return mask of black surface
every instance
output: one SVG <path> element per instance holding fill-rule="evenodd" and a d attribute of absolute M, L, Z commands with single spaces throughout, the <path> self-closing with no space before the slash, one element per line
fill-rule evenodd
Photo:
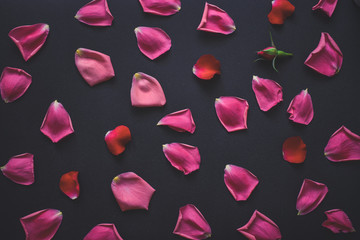
<path fill-rule="evenodd" d="M 348 214 L 356 229 L 360 229 L 360 162 L 332 163 L 324 157 L 323 150 L 331 134 L 343 124 L 359 135 L 360 46 L 360 9 L 351 1 L 340 1 L 331 19 L 319 12 L 313 12 L 311 8 L 317 0 L 292 0 L 296 8 L 295 14 L 280 27 L 271 27 L 266 17 L 271 7 L 270 1 L 260 0 L 224 1 L 216 0 L 210 1 L 223 9 L 234 19 L 237 29 L 233 35 L 225 36 L 196 31 L 201 18 L 205 1 L 182 1 L 182 10 L 172 17 L 162 17 L 144 14 L 137 0 L 118 1 L 108 0 L 109 6 L 115 19 L 112 27 L 99 28 L 87 26 L 74 19 L 76 11 L 89 1 L 0 0 L 0 68 L 7 66 L 22 68 L 33 76 L 33 82 L 24 96 L 10 104 L 0 103 L 0 165 L 4 165 L 11 156 L 26 152 L 35 154 L 35 183 L 30 186 L 18 185 L 0 175 L 0 240 L 25 239 L 19 218 L 44 208 L 54 208 L 62 211 L 65 217 L 54 239 L 81 239 L 97 224 L 106 222 L 115 224 L 123 239 L 183 239 L 171 233 L 177 221 L 179 207 L 189 203 L 196 205 L 210 224 L 215 240 L 246 239 L 235 230 L 247 222 L 256 208 L 278 224 L 284 240 L 327 239 L 360 239 L 360 233 L 336 235 L 320 225 L 326 218 L 323 211 L 340 207 Z M 157 190 L 151 201 L 149 211 L 137 211 L 121 212 L 109 187 L 113 177 L 127 171 L 134 171 L 148 182 Z M 116 77 L 112 80 L 91 88 L 82 79 L 74 64 L 74 51 L 81 46 L 111 55 Z M 304 60 L 317 45 L 322 31 L 329 32 L 344 53 L 344 64 L 339 74 L 331 78 L 322 76 L 303 65 Z M 140 70 L 157 78 L 165 91 L 167 102 L 165 108 L 137 109 L 132 107 L 130 101 L 131 76 Z M 220 96 L 239 96 L 249 101 L 248 130 L 228 134 L 215 116 L 214 99 Z M 7 35 L 13 27 L 44 22 L 50 24 L 50 34 L 43 48 L 26 63 L 17 48 Z M 56 145 L 38 131 L 48 107 L 56 99 L 61 102 L 70 114 L 76 132 Z M 136 26 L 151 26 L 163 28 L 172 39 L 171 51 L 153 62 L 147 59 L 138 49 L 134 32 Z M 162 143 L 183 142 L 199 147 L 202 159 L 200 170 L 186 176 L 172 167 L 162 154 Z M 248 168 L 261 182 L 246 202 L 236 202 L 227 190 L 223 181 L 223 169 L 229 163 Z M 251 88 L 252 75 L 273 79 L 281 84 L 284 90 L 284 101 L 274 109 L 266 113 L 260 111 Z M 296 216 L 295 203 L 304 177 L 327 184 L 329 192 L 322 204 L 313 212 L 305 216 Z M 290 123 L 286 110 L 292 98 L 307 87 L 313 99 L 315 117 L 308 127 Z M 156 124 L 163 115 L 185 108 L 191 108 L 197 128 L 193 135 L 176 132 Z M 118 157 L 111 156 L 104 142 L 104 133 L 122 123 L 130 128 L 133 138 L 124 154 Z M 303 165 L 290 165 L 282 159 L 281 148 L 285 138 L 300 135 L 307 145 L 308 155 Z M 201 81 L 192 74 L 192 66 L 202 54 L 212 54 L 221 61 L 222 75 L 211 81 Z M 256 57 L 255 51 L 269 46 L 269 28 L 273 33 L 274 40 L 279 49 L 295 53 L 294 57 L 278 61 L 279 74 L 272 70 L 270 62 L 253 62 Z M 79 199 L 72 201 L 59 190 L 58 183 L 61 175 L 72 170 L 78 170 L 81 192 Z"/>

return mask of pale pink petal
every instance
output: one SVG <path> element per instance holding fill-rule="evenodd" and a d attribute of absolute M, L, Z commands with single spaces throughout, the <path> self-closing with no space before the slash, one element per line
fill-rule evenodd
<path fill-rule="evenodd" d="M 276 106 L 279 102 L 283 101 L 283 96 L 282 87 L 276 82 L 272 80 L 266 79 L 261 78 L 256 76 L 253 76 L 252 84 L 252 88 L 255 94 L 258 103 L 261 110 L 263 111 L 267 111 Z"/>
<path fill-rule="evenodd" d="M 5 103 L 12 102 L 19 98 L 26 92 L 32 81 L 32 76 L 23 70 L 21 69 L 9 67 L 5 67 L 1 75 L 0 80 L 0 86 L 1 96 Z"/>
<path fill-rule="evenodd" d="M 330 161 L 337 162 L 357 160 L 360 160 L 360 136 L 352 132 L 344 126 L 342 126 L 331 136 L 324 150 L 325 155 Z"/>
<path fill-rule="evenodd" d="M 139 0 L 144 12 L 162 16 L 167 16 L 172 15 L 180 11 L 181 7 L 181 1 L 179 0 Z"/>
<path fill-rule="evenodd" d="M 206 80 L 209 80 L 213 78 L 215 74 L 221 74 L 220 66 L 220 62 L 212 55 L 209 54 L 201 56 L 196 63 L 193 67 L 193 72 L 198 78 Z"/>
<path fill-rule="evenodd" d="M 112 25 L 113 17 L 110 11 L 106 0 L 94 0 L 81 7 L 75 16 L 75 18 L 79 20 L 79 21 L 92 26 L 110 26 Z"/>
<path fill-rule="evenodd" d="M 114 178 L 111 184 L 112 191 L 122 211 L 137 209 L 143 209 L 147 210 L 151 199 L 155 191 L 155 189 L 151 187 L 148 183 L 136 174 L 132 172 L 127 172 L 119 175 Z"/>
<path fill-rule="evenodd" d="M 157 125 L 164 125 L 178 132 L 185 132 L 194 133 L 196 127 L 191 113 L 190 109 L 184 109 L 179 111 L 171 113 L 167 115 L 160 120 Z"/>
<path fill-rule="evenodd" d="M 5 176 L 14 182 L 23 185 L 30 185 L 34 183 L 34 169 L 33 154 L 28 153 L 24 153 L 16 156 L 14 156 L 9 160 L 7 164 L 1 167 L 0 168 L 4 176 Z"/>
<path fill-rule="evenodd" d="M 249 106 L 247 100 L 236 97 L 227 96 L 223 97 L 217 98 L 215 102 L 215 107 L 217 115 L 220 121 L 227 131 L 230 132 L 247 129 L 247 114 Z"/>
<path fill-rule="evenodd" d="M 171 144 L 167 144 L 163 145 L 163 151 L 165 156 L 171 164 L 172 166 L 181 171 L 186 175 L 187 175 L 192 172 L 199 169 L 200 165 L 201 159 L 199 151 L 197 147 L 181 143 L 169 143 Z"/>
<path fill-rule="evenodd" d="M 42 124 L 40 128 L 41 132 L 48 137 L 55 143 L 59 141 L 65 137 L 73 133 L 74 131 L 70 117 L 68 113 L 65 109 L 61 103 L 55 100 L 56 101 L 52 102 L 47 112 Z"/>
<path fill-rule="evenodd" d="M 319 0 L 319 1 L 316 5 L 312 7 L 312 10 L 316 10 L 319 9 L 325 13 L 329 17 L 331 17 L 336 7 L 338 0 Z"/>
<path fill-rule="evenodd" d="M 77 199 L 79 195 L 80 189 L 78 180 L 78 176 L 79 172 L 77 171 L 70 171 L 70 172 L 63 174 L 60 180 L 59 186 L 62 192 L 67 195 L 67 196 L 73 200 Z"/>
<path fill-rule="evenodd" d="M 210 4 L 206 2 L 202 18 L 197 30 L 223 34 L 227 35 L 233 33 L 236 29 L 233 19 L 223 10 L 220 8 L 214 5 Z"/>
<path fill-rule="evenodd" d="M 328 189 L 326 185 L 325 184 L 316 182 L 309 179 L 305 179 L 303 182 L 301 189 L 297 198 L 296 208 L 298 211 L 298 215 L 305 215 L 313 211 L 322 202 L 326 195 L 328 191 Z"/>
<path fill-rule="evenodd" d="M 290 114 L 289 119 L 296 123 L 307 125 L 312 121 L 314 114 L 313 106 L 311 97 L 309 93 L 308 94 L 308 89 L 304 89 L 306 90 L 302 90 L 298 95 L 297 94 L 291 102 L 287 110 L 288 113 Z"/>
<path fill-rule="evenodd" d="M 179 209 L 179 214 L 178 218 L 177 223 L 173 232 L 175 234 L 191 240 L 198 240 L 205 239 L 211 237 L 211 229 L 208 223 L 204 217 L 201 213 L 195 206 L 191 204 L 187 204 Z"/>
<path fill-rule="evenodd" d="M 50 240 L 53 238 L 61 224 L 63 217 L 62 212 L 58 210 L 54 209 L 44 209 L 21 218 L 20 221 L 22 225 L 26 235 L 26 240 Z"/>
<path fill-rule="evenodd" d="M 127 143 L 131 141 L 131 135 L 130 130 L 127 126 L 123 125 L 120 125 L 114 129 L 107 132 L 105 136 L 105 141 L 110 152 L 114 155 L 118 155 L 124 152 L 126 148 Z"/>
<path fill-rule="evenodd" d="M 243 226 L 237 230 L 250 240 L 277 240 L 282 238 L 281 234 L 278 226 L 270 219 L 263 214 L 256 210 L 255 210 L 248 223 Z"/>
<path fill-rule="evenodd" d="M 139 72 L 134 74 L 132 81 L 131 94 L 131 100 L 132 106 L 137 107 L 160 107 L 166 105 L 166 99 L 162 88 L 159 82 L 153 77 L 141 72 Z"/>
<path fill-rule="evenodd" d="M 29 59 L 38 52 L 45 42 L 49 33 L 49 25 L 44 23 L 39 23 L 32 25 L 26 25 L 17 27 L 11 30 L 8 35 L 18 47 L 25 61 Z"/>
<path fill-rule="evenodd" d="M 119 234 L 114 224 L 104 223 L 100 224 L 99 224 L 93 228 L 92 229 L 84 238 L 83 240 L 123 240 Z"/>
<path fill-rule="evenodd" d="M 93 50 L 82 48 L 76 49 L 75 58 L 75 63 L 80 73 L 86 82 L 91 86 L 104 82 L 111 79 L 115 76 L 114 70 L 109 56 L 99 52 Z"/>
<path fill-rule="evenodd" d="M 137 39 L 137 43 L 140 50 L 143 54 L 152 60 L 156 59 L 157 58 L 161 55 L 170 50 L 172 44 L 171 41 L 170 37 L 166 34 L 166 32 L 159 28 L 139 26 L 140 27 L 135 28 L 135 34 Z"/>
<path fill-rule="evenodd" d="M 314 51 L 310 53 L 308 57 L 305 61 L 305 65 L 313 69 L 319 73 L 329 77 L 333 76 L 340 71 L 342 65 L 343 59 L 343 55 L 340 49 L 336 43 L 328 33 L 322 31 L 320 41 L 318 45 Z"/>
<path fill-rule="evenodd" d="M 355 230 L 349 218 L 346 213 L 339 209 L 334 209 L 325 212 L 326 216 L 327 216 L 327 220 L 322 223 L 322 226 L 327 228 L 329 229 L 334 233 L 338 233 L 342 232 L 345 233 L 355 232 Z"/>

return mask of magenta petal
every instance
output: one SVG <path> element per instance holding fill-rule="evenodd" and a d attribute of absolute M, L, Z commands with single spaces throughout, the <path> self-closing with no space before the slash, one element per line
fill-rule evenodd
<path fill-rule="evenodd" d="M 281 234 L 278 226 L 270 219 L 263 214 L 256 210 L 255 210 L 248 223 L 237 230 L 250 240 L 277 240 L 282 238 Z"/>
<path fill-rule="evenodd" d="M 355 134 L 348 129 L 344 126 L 342 126 L 331 136 L 326 147 L 324 151 L 325 156 L 331 161 L 336 162 L 349 161 L 356 160 L 360 160 L 360 136 Z"/>
<path fill-rule="evenodd" d="M 5 176 L 14 182 L 23 185 L 30 185 L 34 183 L 34 169 L 33 154 L 28 153 L 24 153 L 16 156 L 14 156 L 9 160 L 7 164 L 0 168 L 4 176 Z"/>
<path fill-rule="evenodd" d="M 32 81 L 32 76 L 23 70 L 17 68 L 5 67 L 1 75 L 0 80 L 0 86 L 1 96 L 5 103 L 12 102 L 19 98 L 26 92 Z"/>
<path fill-rule="evenodd" d="M 197 240 L 205 239 L 211 237 L 211 229 L 208 223 L 204 217 L 201 213 L 195 206 L 191 204 L 187 204 L 179 209 L 179 214 L 178 218 L 177 223 L 173 232 L 175 234 L 183 237 L 188 239 Z"/>
<path fill-rule="evenodd" d="M 322 183 L 320 183 L 307 179 L 306 178 L 303 182 L 301 189 L 297 198 L 296 208 L 298 211 L 298 215 L 305 215 L 313 211 L 322 202 L 326 195 L 328 191 L 328 189 L 326 185 Z"/>
<path fill-rule="evenodd" d="M 305 60 L 305 64 L 319 73 L 324 75 L 330 77 L 334 75 L 340 71 L 342 65 L 343 59 L 343 55 L 339 47 L 328 33 L 322 31 L 320 41 L 318 45 L 314 51 L 310 53 L 309 57 Z"/>
<path fill-rule="evenodd" d="M 230 132 L 247 129 L 247 114 L 249 106 L 247 100 L 236 97 L 227 96 L 225 97 L 221 97 L 215 100 L 215 107 L 217 115 L 220 121 L 227 131 Z"/>
<path fill-rule="evenodd" d="M 181 4 L 180 0 L 139 0 L 144 12 L 145 12 L 157 15 L 166 16 L 172 15 L 178 12 L 181 8 Z"/>
<path fill-rule="evenodd" d="M 123 240 L 119 234 L 114 224 L 104 223 L 100 224 L 99 224 L 96 226 L 85 236 L 83 240 Z"/>
<path fill-rule="evenodd" d="M 127 172 L 119 175 L 114 178 L 111 184 L 112 191 L 122 211 L 137 209 L 143 209 L 147 210 L 151 199 L 155 191 L 155 189 L 151 187 L 148 183 L 136 174 L 132 172 Z"/>
<path fill-rule="evenodd" d="M 52 102 L 48 110 L 41 126 L 40 129 L 43 134 L 47 136 L 55 143 L 59 141 L 65 137 L 73 133 L 74 131 L 70 117 L 68 113 L 65 109 L 61 103 L 55 100 L 56 101 Z"/>
<path fill-rule="evenodd" d="M 192 172 L 199 169 L 201 160 L 200 154 L 198 148 L 193 146 L 181 143 L 169 143 L 171 144 L 167 144 L 163 145 L 163 151 L 165 156 L 171 164 L 172 166 L 181 171 L 186 175 L 187 175 Z"/>
<path fill-rule="evenodd" d="M 81 8 L 80 8 L 75 17 L 75 18 L 79 20 L 79 21 L 92 26 L 110 26 L 112 25 L 113 17 L 110 11 L 106 0 L 93 0 L 85 5 Z"/>
<path fill-rule="evenodd" d="M 44 209 L 21 218 L 20 221 L 24 229 L 26 236 L 26 240 L 51 240 L 56 233 L 58 229 L 61 224 L 63 217 L 62 213 L 58 210 L 54 209 Z"/>
<path fill-rule="evenodd" d="M 160 120 L 157 125 L 165 125 L 178 132 L 187 132 L 194 133 L 196 127 L 191 113 L 190 109 L 184 109 L 179 111 L 171 113 L 167 115 Z"/>
<path fill-rule="evenodd" d="M 346 213 L 339 209 L 334 209 L 325 212 L 326 216 L 327 216 L 327 220 L 322 223 L 322 226 L 327 228 L 331 230 L 334 233 L 338 233 L 342 232 L 344 233 L 355 232 L 355 229 L 354 229 L 350 220 Z"/>
<path fill-rule="evenodd" d="M 261 110 L 263 111 L 267 111 L 269 110 L 283 100 L 282 95 L 283 97 L 282 87 L 276 82 L 272 80 L 260 78 L 256 76 L 253 76 L 252 84 L 252 88 L 255 94 L 258 103 Z"/>
<path fill-rule="evenodd" d="M 314 114 L 313 106 L 311 97 L 306 88 L 305 90 L 303 90 L 297 95 L 294 98 L 291 102 L 287 110 L 288 113 L 290 114 L 289 119 L 297 123 L 307 125 L 312 121 Z"/>
<path fill-rule="evenodd" d="M 223 34 L 227 35 L 233 33 L 236 29 L 233 19 L 223 10 L 220 8 L 214 5 L 210 4 L 206 2 L 202 18 L 197 30 Z"/>
<path fill-rule="evenodd" d="M 316 10 L 319 9 L 325 13 L 329 17 L 331 17 L 336 7 L 338 0 L 319 0 L 319 1 L 316 5 L 312 7 L 312 10 Z"/>

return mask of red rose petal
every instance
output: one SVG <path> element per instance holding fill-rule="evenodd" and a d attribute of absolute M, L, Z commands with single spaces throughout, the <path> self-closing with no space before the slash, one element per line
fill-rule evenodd
<path fill-rule="evenodd" d="M 262 111 L 267 111 L 276 106 L 279 102 L 283 101 L 283 95 L 282 88 L 278 83 L 274 81 L 269 79 L 265 79 L 255 76 L 253 76 L 252 84 L 252 88 L 254 92 L 259 106 Z"/>
<path fill-rule="evenodd" d="M 309 179 L 305 179 L 303 182 L 301 189 L 297 198 L 296 208 L 298 211 L 298 215 L 305 215 L 311 212 L 316 209 L 318 205 L 322 202 L 326 195 L 328 191 L 328 189 L 326 185 L 325 184 L 316 182 Z"/>
<path fill-rule="evenodd" d="M 73 200 L 77 199 L 78 198 L 80 189 L 78 181 L 78 171 L 70 171 L 70 172 L 63 174 L 60 180 L 59 186 L 62 192 L 67 195 L 67 196 Z"/>
<path fill-rule="evenodd" d="M 272 3 L 272 9 L 270 13 L 268 15 L 269 22 L 272 24 L 283 24 L 286 18 L 287 18 L 293 14 L 295 10 L 295 7 L 287 0 L 273 0 Z"/>
<path fill-rule="evenodd" d="M 5 67 L 1 75 L 0 80 L 0 86 L 1 96 L 5 103 L 12 102 L 19 98 L 26 92 L 32 81 L 32 76 L 23 70 L 17 68 Z"/>
<path fill-rule="evenodd" d="M 334 209 L 325 212 L 326 216 L 327 216 L 327 220 L 322 223 L 322 226 L 327 228 L 331 230 L 334 233 L 341 233 L 339 232 L 346 233 L 355 232 L 355 230 L 349 218 L 346 213 L 339 209 Z"/>
<path fill-rule="evenodd" d="M 112 130 L 107 132 L 105 136 L 105 141 L 110 152 L 114 155 L 118 155 L 125 151 L 125 147 L 128 142 L 130 142 L 131 138 L 131 134 L 129 128 L 123 125 L 121 125 Z"/>
<path fill-rule="evenodd" d="M 104 223 L 100 224 L 99 224 L 96 226 L 85 236 L 83 240 L 123 240 L 119 234 L 114 224 Z"/>
<path fill-rule="evenodd" d="M 291 102 L 287 110 L 287 111 L 290 115 L 289 119 L 297 123 L 307 125 L 312 121 L 314 114 L 313 106 L 311 97 L 306 88 L 305 90 L 303 90 L 297 95 L 294 98 Z"/>
<path fill-rule="evenodd" d="M 196 127 L 191 113 L 190 109 L 185 109 L 178 111 L 167 115 L 160 120 L 157 125 L 164 125 L 178 132 L 183 132 L 188 131 L 186 132 L 194 133 Z"/>
<path fill-rule="evenodd" d="M 285 160 L 291 163 L 303 163 L 305 159 L 307 151 L 306 146 L 301 137 L 297 136 L 295 137 L 290 137 L 288 138 L 284 141 L 282 151 L 284 160 Z"/>
<path fill-rule="evenodd" d="M 197 77 L 201 79 L 208 80 L 213 78 L 215 74 L 221 74 L 220 67 L 220 63 L 213 55 L 207 54 L 209 55 L 204 55 L 199 58 L 196 63 L 193 67 L 193 72 Z"/>
<path fill-rule="evenodd" d="M 88 25 L 95 26 L 111 26 L 112 24 L 113 19 L 114 19 L 110 11 L 106 0 L 94 0 L 81 7 L 75 16 L 75 18 L 84 23 Z"/>
<path fill-rule="evenodd" d="M 178 12 L 181 8 L 181 4 L 180 0 L 139 0 L 144 12 L 162 16 L 167 16 L 172 15 Z"/>
<path fill-rule="evenodd" d="M 24 153 L 16 156 L 13 156 L 8 162 L 8 163 L 0 168 L 4 176 L 5 176 L 14 182 L 23 185 L 30 185 L 34 183 L 34 169 L 33 154 L 28 153 Z"/>

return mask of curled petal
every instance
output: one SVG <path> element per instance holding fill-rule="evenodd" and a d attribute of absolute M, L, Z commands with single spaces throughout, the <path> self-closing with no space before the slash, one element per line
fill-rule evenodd
<path fill-rule="evenodd" d="M 201 160 L 200 154 L 198 148 L 193 146 L 181 143 L 169 143 L 171 144 L 167 144 L 163 145 L 163 151 L 165 156 L 171 164 L 172 166 L 181 171 L 186 175 L 187 175 L 192 172 L 199 169 L 200 164 Z"/>
<path fill-rule="evenodd" d="M 224 181 L 228 189 L 236 201 L 243 201 L 247 200 L 259 182 L 258 178 L 249 171 L 248 170 L 234 165 L 229 164 L 225 166 L 224 175 Z"/>
<path fill-rule="evenodd" d="M 19 49 L 25 61 L 29 59 L 38 52 L 45 42 L 49 33 L 49 25 L 44 23 L 37 23 L 39 24 L 19 26 L 13 29 L 9 32 L 9 36 Z"/>
<path fill-rule="evenodd" d="M 283 96 L 282 87 L 276 82 L 272 80 L 260 78 L 256 76 L 253 76 L 252 84 L 252 88 L 255 94 L 258 103 L 261 110 L 263 111 L 267 111 L 276 106 L 279 102 L 283 101 Z"/>
<path fill-rule="evenodd" d="M 47 112 L 42 124 L 40 128 L 41 132 L 48 137 L 55 143 L 59 141 L 65 137 L 73 133 L 74 131 L 71 120 L 70 116 L 61 103 L 56 100 L 52 102 Z"/>
<path fill-rule="evenodd" d="M 250 240 L 277 240 L 282 238 L 281 234 L 278 226 L 270 219 L 263 214 L 256 210 L 255 210 L 248 223 L 243 226 L 237 230 Z"/>
<path fill-rule="evenodd" d="M 167 16 L 172 15 L 180 11 L 181 7 L 181 1 L 179 0 L 139 0 L 144 12 L 162 16 Z"/>
<path fill-rule="evenodd" d="M 331 230 L 334 233 L 338 233 L 342 232 L 344 233 L 355 232 L 355 230 L 349 218 L 346 213 L 339 209 L 334 209 L 325 212 L 326 216 L 327 216 L 327 220 L 322 223 L 322 226 L 327 228 Z"/>
<path fill-rule="evenodd" d="M 287 0 L 273 0 L 272 3 L 272 9 L 271 11 L 268 15 L 268 19 L 271 24 L 278 24 L 280 25 L 284 23 L 285 19 L 289 17 L 294 13 L 295 9 L 295 7 Z"/>
<path fill-rule="evenodd" d="M 76 49 L 75 58 L 75 63 L 80 73 L 86 82 L 91 86 L 93 86 L 102 82 L 109 80 L 115 76 L 114 70 L 109 56 L 99 52 L 93 50 L 82 48 Z"/>
<path fill-rule="evenodd" d="M 193 72 L 198 78 L 206 80 L 209 80 L 213 78 L 215 74 L 221 74 L 220 67 L 220 62 L 212 55 L 208 54 L 200 57 L 196 63 L 193 67 Z"/>
<path fill-rule="evenodd" d="M 4 176 L 5 176 L 14 182 L 23 185 L 30 185 L 34 183 L 34 169 L 33 154 L 28 153 L 24 153 L 16 156 L 14 156 L 9 160 L 7 164 L 1 167 L 0 168 Z"/>
<path fill-rule="evenodd" d="M 147 210 L 151 199 L 155 191 L 155 189 L 151 187 L 148 183 L 136 174 L 132 172 L 127 172 L 119 175 L 114 178 L 111 185 L 112 191 L 122 211 L 137 209 L 143 209 Z"/>
<path fill-rule="evenodd" d="M 211 237 L 211 229 L 208 223 L 204 217 L 201 213 L 195 206 L 191 204 L 187 204 L 179 209 L 179 214 L 178 218 L 177 223 L 173 232 L 175 234 L 183 237 L 188 239 L 197 240 L 205 239 Z"/>
<path fill-rule="evenodd" d="M 325 13 L 329 17 L 331 17 L 336 7 L 338 0 L 319 0 L 319 1 L 316 5 L 312 7 L 312 10 L 316 10 L 319 9 Z"/>
<path fill-rule="evenodd" d="M 23 70 L 21 69 L 9 67 L 5 67 L 1 75 L 0 80 L 0 86 L 1 96 L 5 103 L 12 102 L 19 98 L 26 92 L 32 81 L 32 76 Z"/>
<path fill-rule="evenodd" d="M 324 151 L 325 156 L 331 161 L 336 162 L 349 161 L 356 160 L 360 160 L 360 136 L 355 134 L 348 129 L 344 126 L 342 126 L 331 136 Z"/>
<path fill-rule="evenodd" d="M 247 114 L 249 106 L 247 100 L 236 97 L 231 97 L 225 96 L 227 97 L 221 97 L 215 100 L 215 104 L 216 112 L 219 119 L 222 124 L 228 132 L 231 132 L 240 130 L 247 129 Z"/>
<path fill-rule="evenodd" d="M 126 144 L 131 141 L 131 135 L 130 131 L 128 127 L 123 125 L 121 125 L 112 130 L 107 132 L 105 136 L 105 141 L 110 152 L 114 155 L 118 155 L 124 152 L 126 148 Z"/>
<path fill-rule="evenodd" d="M 160 120 L 157 125 L 165 125 L 174 130 L 178 132 L 185 132 L 194 133 L 196 127 L 191 113 L 190 109 L 184 109 L 179 111 L 178 111 L 167 115 Z"/>
<path fill-rule="evenodd" d="M 328 189 L 326 185 L 322 183 L 320 183 L 307 179 L 306 178 L 303 182 L 301 189 L 297 198 L 296 208 L 298 211 L 298 215 L 305 215 L 313 211 L 322 202 L 326 195 L 328 191 Z"/>
<path fill-rule="evenodd" d="M 61 224 L 63 216 L 61 211 L 54 209 L 44 209 L 21 218 L 20 221 L 22 225 L 26 235 L 26 240 L 51 240 L 56 233 Z"/>
<path fill-rule="evenodd" d="M 88 25 L 95 26 L 110 26 L 112 25 L 113 17 L 109 9 L 107 2 L 107 0 L 94 0 L 81 7 L 75 16 L 76 19 Z"/>
<path fill-rule="evenodd" d="M 119 234 L 114 224 L 104 223 L 100 224 L 99 224 L 96 226 L 85 236 L 83 240 L 123 240 Z"/>
<path fill-rule="evenodd" d="M 78 171 L 70 171 L 70 172 L 63 174 L 60 180 L 59 186 L 62 192 L 67 195 L 67 196 L 73 200 L 77 199 L 78 198 L 80 189 L 78 179 Z"/>
<path fill-rule="evenodd" d="M 314 114 L 313 106 L 311 97 L 306 88 L 305 90 L 303 90 L 297 95 L 295 97 L 291 102 L 287 110 L 288 113 L 290 114 L 289 119 L 297 123 L 307 125 L 312 121 Z"/>
<path fill-rule="evenodd" d="M 290 137 L 288 138 L 284 141 L 282 151 L 284 160 L 285 160 L 291 163 L 303 163 L 305 159 L 307 151 L 306 149 L 306 145 L 301 138 L 302 137 L 297 136 L 295 137 Z"/>
<path fill-rule="evenodd" d="M 318 45 L 315 50 L 313 50 L 305 61 L 305 65 L 306 65 L 319 73 L 329 77 L 333 76 L 340 71 L 342 65 L 343 59 L 343 55 L 340 49 L 336 43 L 330 35 L 326 32 L 322 32 L 320 41 Z"/>

